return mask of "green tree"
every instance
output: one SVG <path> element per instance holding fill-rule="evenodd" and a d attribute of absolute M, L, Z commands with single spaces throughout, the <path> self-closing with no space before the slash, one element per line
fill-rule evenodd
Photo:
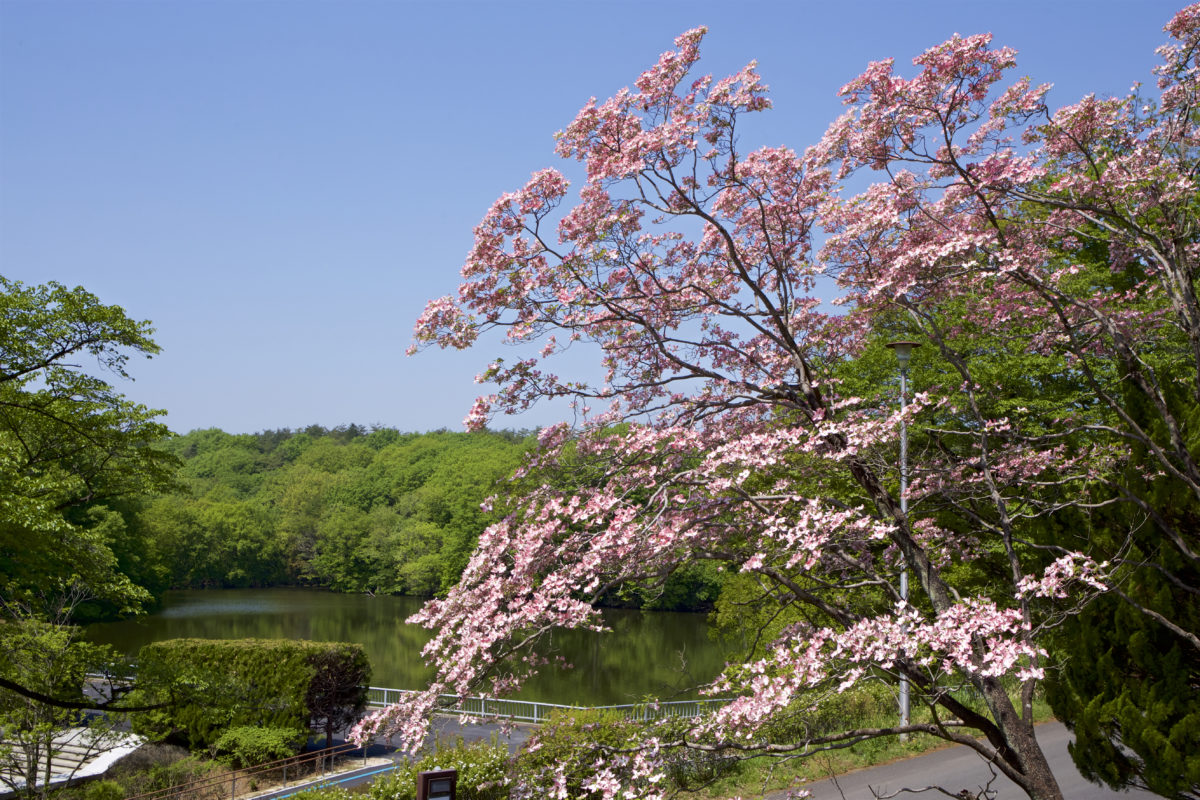
<path fill-rule="evenodd" d="M 309 728 L 325 733 L 325 747 L 332 747 L 334 733 L 344 729 L 358 718 L 366 708 L 367 694 L 371 672 L 369 661 L 361 644 L 329 643 L 324 649 L 310 655 L 309 662 L 313 672 L 305 698 L 305 705 L 309 713 Z"/>
<path fill-rule="evenodd" d="M 130 320 L 121 307 L 105 305 L 81 287 L 69 289 L 54 282 L 30 287 L 0 276 L 0 602 L 9 609 L 19 604 L 50 612 L 65 595 L 79 592 L 114 609 L 131 610 L 150 597 L 123 572 L 113 542 L 125 534 L 118 519 L 102 511 L 111 505 L 170 485 L 177 460 L 156 446 L 170 432 L 154 418 L 162 413 L 128 401 L 105 380 L 89 373 L 83 363 L 92 360 L 96 371 L 127 379 L 126 366 L 131 355 L 150 356 L 157 352 L 148 322 Z"/>
<path fill-rule="evenodd" d="M 68 622 L 100 613 L 138 610 L 150 597 L 146 584 L 160 586 L 164 575 L 157 548 L 144 538 L 147 529 L 130 523 L 145 492 L 170 488 L 177 459 L 157 446 L 170 432 L 154 418 L 161 413 L 128 401 L 94 371 L 125 379 L 129 357 L 157 353 L 149 323 L 130 320 L 120 307 L 105 305 L 81 287 L 70 289 L 54 282 L 30 287 L 0 276 L 0 613 L 0 730 L 4 731 L 1 774 L 10 787 L 30 797 L 47 791 L 50 758 L 69 735 L 73 745 L 93 754 L 110 746 L 108 717 L 69 734 L 82 709 L 120 706 L 117 702 L 83 696 L 84 673 L 106 666 L 108 653 L 80 641 Z"/>
<path fill-rule="evenodd" d="M 377 589 L 370 579 L 374 560 L 364 544 L 372 527 L 371 516 L 356 508 L 337 506 L 330 510 L 319 522 L 313 557 L 308 567 L 309 573 L 320 583 L 338 591 L 357 592 Z M 385 516 L 391 516 L 385 509 L 381 509 Z"/>
<path fill-rule="evenodd" d="M 1060 623 L 1051 646 L 1059 666 L 1047 678 L 1047 698 L 1055 714 L 1070 725 L 1076 737 L 1070 752 L 1083 775 L 1114 787 L 1137 786 L 1176 800 L 1200 799 L 1200 649 L 1194 644 L 1200 637 L 1200 571 L 1195 554 L 1200 551 L 1200 504 L 1179 478 L 1150 469 L 1145 444 L 1136 443 L 1127 469 L 1098 485 L 1093 494 L 1093 514 L 1065 514 L 1056 521 L 1060 530 L 1087 531 L 1090 545 L 1111 558 L 1124 557 L 1116 587 Z M 1176 417 L 1185 421 L 1190 451 L 1200 453 L 1200 407 L 1182 388 L 1185 383 L 1171 380 L 1165 397 Z M 1156 425 L 1143 397 L 1126 382 L 1126 406 L 1138 423 L 1150 430 L 1161 447 L 1167 431 Z M 1157 365 L 1164 375 L 1176 372 L 1175 365 Z"/>
<path fill-rule="evenodd" d="M 45 697 L 58 701 L 60 705 L 3 688 L 0 692 L 0 728 L 4 733 L 0 746 L 0 786 L 25 798 L 45 797 L 50 789 L 51 776 L 63 772 L 62 766 L 52 768 L 52 760 L 68 747 L 84 759 L 96 756 L 119 744 L 123 737 L 114 730 L 115 719 L 101 717 L 90 722 L 86 728 L 78 727 L 78 705 L 84 703 L 83 688 L 87 672 L 104 668 L 111 660 L 110 650 L 80 640 L 77 629 L 66 625 L 24 617 L 0 620 L 0 677 L 9 682 L 17 682 Z"/>
<path fill-rule="evenodd" d="M 367 432 L 357 425 L 326 429 L 315 425 L 296 433 L 283 429 L 252 435 L 231 435 L 219 430 L 197 430 L 167 442 L 165 447 L 185 462 L 179 476 L 188 490 L 157 496 L 136 517 L 137 528 L 154 541 L 163 563 L 171 565 L 168 582 L 175 587 L 313 583 L 339 590 L 434 595 L 457 580 L 481 532 L 496 516 L 481 509 L 481 503 L 501 486 L 498 482 L 518 465 L 531 440 L 524 433 L 448 433 L 404 434 L 388 428 Z M 692 583 L 682 582 L 686 595 Z"/>
<path fill-rule="evenodd" d="M 317 469 L 307 464 L 296 463 L 270 478 L 267 501 L 272 504 L 278 516 L 278 532 L 283 542 L 288 558 L 288 571 L 293 576 L 308 576 L 316 549 L 321 521 L 330 493 L 344 480 L 338 474 Z"/>

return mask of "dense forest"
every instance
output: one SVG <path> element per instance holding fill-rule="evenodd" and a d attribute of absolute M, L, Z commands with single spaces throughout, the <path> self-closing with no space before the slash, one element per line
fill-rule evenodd
<path fill-rule="evenodd" d="M 431 595 L 453 582 L 464 566 L 477 537 L 490 520 L 479 506 L 519 464 L 529 444 L 524 433 L 406 433 L 384 428 L 369 430 L 353 424 L 330 429 L 314 425 L 299 431 L 284 429 L 236 436 L 216 429 L 199 430 L 167 440 L 163 446 L 182 461 L 178 490 L 147 499 L 131 520 L 149 550 L 135 577 L 150 589 L 303 585 L 325 586 L 339 591 Z"/>
<path fill-rule="evenodd" d="M 126 512 L 128 534 L 138 547 L 116 548 L 126 574 L 156 595 L 169 588 L 252 587 L 291 585 L 324 587 L 339 591 L 432 596 L 456 583 L 483 529 L 496 517 L 480 507 L 489 495 L 506 492 L 512 474 L 535 441 L 528 432 L 412 433 L 350 425 L 328 429 L 316 425 L 300 430 L 283 429 L 236 435 L 216 429 L 198 430 L 166 440 L 162 446 L 181 461 L 176 490 L 151 496 Z M 608 598 L 612 604 L 678 609 L 707 609 L 718 594 L 717 574 L 700 566 L 674 574 L 665 584 Z"/>

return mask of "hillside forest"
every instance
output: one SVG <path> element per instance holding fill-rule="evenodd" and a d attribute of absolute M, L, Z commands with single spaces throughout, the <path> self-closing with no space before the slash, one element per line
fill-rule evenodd
<path fill-rule="evenodd" d="M 480 508 L 487 496 L 519 489 L 510 478 L 535 440 L 529 432 L 403 433 L 391 428 L 365 428 L 354 424 L 328 429 L 318 425 L 234 435 L 217 429 L 198 430 L 165 440 L 161 446 L 181 461 L 176 487 L 125 507 L 125 547 L 114 541 L 114 550 L 125 574 L 156 597 L 171 588 L 313 586 L 337 591 L 434 596 L 456 583 L 482 531 L 496 516 Z M 718 592 L 716 573 L 695 567 L 659 586 L 609 598 L 611 604 L 673 609 L 707 609 Z"/>

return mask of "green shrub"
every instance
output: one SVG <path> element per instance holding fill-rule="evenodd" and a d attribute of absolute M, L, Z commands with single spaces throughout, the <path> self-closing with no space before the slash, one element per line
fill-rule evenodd
<path fill-rule="evenodd" d="M 145 791 L 155 791 L 173 788 L 204 779 L 218 771 L 218 765 L 200 759 L 194 756 L 188 756 L 169 764 L 151 767 L 147 776 L 147 782 L 149 786 Z"/>
<path fill-rule="evenodd" d="M 361 800 L 362 792 L 351 791 L 339 786 L 325 786 L 298 792 L 290 796 L 295 800 Z"/>
<path fill-rule="evenodd" d="M 764 731 L 764 737 L 770 742 L 790 744 L 850 728 L 876 727 L 894 724 L 898 711 L 897 700 L 891 687 L 881 682 L 868 682 L 854 686 L 843 692 L 832 691 L 827 688 L 819 688 L 800 696 L 787 711 L 776 715 Z"/>
<path fill-rule="evenodd" d="M 176 746 L 151 743 L 143 746 L 116 764 L 108 773 L 106 777 L 122 786 L 124 797 L 131 797 L 155 791 L 171 788 L 209 776 L 217 766 L 190 756 L 185 748 Z"/>
<path fill-rule="evenodd" d="M 228 727 L 286 728 L 302 735 L 315 722 L 331 733 L 365 707 L 369 668 L 364 649 L 358 644 L 278 640 L 227 640 L 177 639 L 151 643 L 140 650 L 138 673 L 139 689 L 130 700 L 140 704 L 167 703 L 162 709 L 130 715 L 133 731 L 149 738 L 180 743 L 195 751 L 210 748 Z"/>
<path fill-rule="evenodd" d="M 416 793 L 416 781 L 418 773 L 438 769 L 454 769 L 458 771 L 456 797 L 460 800 L 502 800 L 508 797 L 508 777 L 509 757 L 507 748 L 493 740 L 489 742 L 481 741 L 465 744 L 460 737 L 451 748 L 439 743 L 433 753 L 427 754 L 417 762 L 404 764 L 375 780 L 367 790 L 368 800 L 414 800 Z M 321 800 L 340 800 L 337 798 L 324 798 Z"/>
<path fill-rule="evenodd" d="M 414 800 L 416 792 L 415 782 L 418 772 L 411 763 L 405 763 L 386 773 L 374 779 L 369 786 L 366 793 L 369 800 Z M 335 798 L 323 798 L 320 800 L 338 800 Z M 305 798 L 305 800 L 318 800 L 315 798 Z"/>
<path fill-rule="evenodd" d="M 456 796 L 465 800 L 501 800 L 508 797 L 509 768 L 510 758 L 507 747 L 501 745 L 494 739 L 489 742 L 478 741 L 468 745 L 459 737 L 453 747 L 443 747 L 440 742 L 434 752 L 421 759 L 416 766 L 416 772 L 438 769 L 454 769 L 458 771 Z"/>
<path fill-rule="evenodd" d="M 651 737 L 664 741 L 677 741 L 686 738 L 694 740 L 693 721 L 680 718 L 666 719 L 655 722 L 630 721 L 618 712 L 599 709 L 563 710 L 554 713 L 517 756 L 510 774 L 515 798 L 538 797 L 538 790 L 550 786 L 559 767 L 564 769 L 567 796 L 586 796 L 581 783 L 593 774 L 595 759 L 607 756 L 606 750 L 636 747 Z M 694 791 L 739 768 L 740 759 L 729 753 L 686 748 L 672 748 L 661 753 L 666 781 L 659 786 L 665 790 Z"/>
<path fill-rule="evenodd" d="M 304 740 L 293 728 L 264 728 L 245 726 L 227 728 L 217 740 L 212 747 L 214 757 L 234 768 L 245 768 L 285 758 L 299 752 Z"/>
<path fill-rule="evenodd" d="M 516 758 L 512 774 L 512 782 L 519 787 L 544 787 L 550 785 L 555 770 L 561 766 L 565 769 L 567 793 L 569 797 L 583 796 L 582 781 L 591 774 L 593 765 L 602 747 L 620 748 L 637 741 L 643 732 L 640 727 L 628 721 L 617 712 L 594 709 L 564 709 L 555 712 L 537 732 Z"/>
<path fill-rule="evenodd" d="M 122 786 L 117 782 L 113 780 L 99 780 L 88 783 L 84 791 L 84 800 L 122 800 L 125 796 L 125 792 Z"/>

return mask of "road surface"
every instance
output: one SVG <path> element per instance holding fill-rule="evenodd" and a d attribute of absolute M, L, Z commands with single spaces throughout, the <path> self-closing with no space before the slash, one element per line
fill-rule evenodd
<path fill-rule="evenodd" d="M 904 788 L 919 789 L 932 785 L 944 787 L 953 793 L 963 789 L 977 791 L 992 781 L 990 788 L 995 790 L 995 800 L 1027 800 L 1027 795 L 1008 779 L 997 772 L 994 781 L 988 767 L 976 752 L 964 746 L 957 746 L 881 766 L 869 768 L 805 786 L 812 792 L 813 800 L 871 800 L 877 796 L 884 797 Z M 1067 745 L 1073 737 L 1062 723 L 1050 722 L 1037 727 L 1037 737 L 1046 753 L 1066 800 L 1144 800 L 1158 796 L 1142 791 L 1115 792 L 1105 787 L 1087 782 L 1080 775 L 1069 755 Z M 946 798 L 941 792 L 930 791 L 921 794 L 901 793 L 898 798 Z"/>

